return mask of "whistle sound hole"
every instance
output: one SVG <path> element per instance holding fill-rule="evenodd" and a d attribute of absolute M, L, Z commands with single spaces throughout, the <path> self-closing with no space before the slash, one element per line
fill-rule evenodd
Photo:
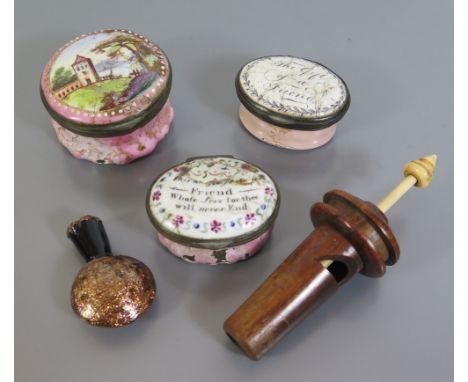
<path fill-rule="evenodd" d="M 337 283 L 339 283 L 343 280 L 344 280 L 348 273 L 348 269 L 346 265 L 342 262 L 338 261 L 333 261 L 328 267 L 327 269 L 332 275 L 335 279 Z"/>

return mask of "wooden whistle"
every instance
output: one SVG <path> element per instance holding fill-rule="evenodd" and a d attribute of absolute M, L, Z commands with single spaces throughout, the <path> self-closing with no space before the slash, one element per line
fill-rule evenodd
<path fill-rule="evenodd" d="M 394 265 L 399 259 L 399 246 L 384 214 L 395 202 L 413 186 L 426 187 L 431 182 L 437 158 L 436 154 L 408 163 L 404 169 L 404 180 L 377 205 L 362 200 L 348 193 L 338 190 L 328 191 L 321 202 L 313 205 L 310 212 L 315 229 L 224 323 L 224 330 L 234 343 L 238 345 L 249 358 L 257 360 L 308 314 L 330 297 L 343 285 L 359 272 L 370 277 L 380 277 L 384 275 L 387 265 Z"/>

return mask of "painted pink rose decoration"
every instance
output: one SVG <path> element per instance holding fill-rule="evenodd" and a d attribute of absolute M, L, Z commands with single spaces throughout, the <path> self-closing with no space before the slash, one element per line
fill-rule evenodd
<path fill-rule="evenodd" d="M 174 221 L 172 221 L 176 228 L 177 228 L 184 223 L 184 217 L 180 215 L 176 215 L 176 217 L 172 220 Z"/>
<path fill-rule="evenodd" d="M 152 198 L 153 201 L 159 201 L 161 196 L 161 193 L 158 189 L 157 191 L 153 193 Z"/>
<path fill-rule="evenodd" d="M 214 220 L 213 220 L 210 225 L 211 231 L 215 232 L 216 233 L 220 232 L 222 228 L 222 223 L 220 221 Z"/>
<path fill-rule="evenodd" d="M 255 223 L 256 219 L 256 217 L 254 213 L 247 213 L 245 217 L 245 224 L 248 225 L 253 225 Z"/>

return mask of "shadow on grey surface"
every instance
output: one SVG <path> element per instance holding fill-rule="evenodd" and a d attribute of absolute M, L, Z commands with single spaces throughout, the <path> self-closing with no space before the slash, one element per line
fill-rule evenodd
<path fill-rule="evenodd" d="M 156 280 L 158 291 L 160 291 L 159 297 L 161 308 L 158 317 L 163 317 L 170 314 L 183 303 L 185 297 L 191 289 L 192 281 L 194 274 L 191 265 L 168 252 L 154 237 L 153 240 L 151 254 L 152 260 L 148 262 L 154 266 L 154 273 Z"/>
<path fill-rule="evenodd" d="M 370 315 L 370 307 L 379 299 L 380 293 L 380 285 L 379 280 L 371 279 L 359 274 L 346 285 L 340 288 L 337 293 L 314 311 L 308 316 L 273 348 L 267 353 L 265 357 L 270 357 L 272 361 L 276 361 L 278 357 L 282 357 L 286 353 L 292 351 L 293 348 L 303 346 L 303 343 L 310 342 L 310 352 L 325 350 L 314 348 L 313 337 L 315 332 L 320 330 L 333 331 L 333 327 L 337 325 L 343 325 L 351 329 L 354 321 L 360 320 L 367 311 Z M 337 347 L 335 342 L 330 349 L 330 357 L 338 359 L 345 354 L 339 355 L 339 347 Z"/>
<path fill-rule="evenodd" d="M 197 94 L 203 102 L 211 108 L 214 112 L 222 114 L 231 119 L 237 118 L 237 114 L 239 103 L 236 93 L 235 86 L 235 80 L 237 73 L 243 65 L 249 61 L 252 57 L 235 55 L 237 56 L 229 56 L 210 58 L 205 56 L 205 61 L 194 67 L 192 76 L 193 82 L 193 87 L 197 90 Z M 221 93 L 230 95 L 230 97 L 224 96 L 216 96 Z"/>
<path fill-rule="evenodd" d="M 21 121 L 21 125 L 27 126 L 30 129 L 40 129 L 51 136 L 55 135 L 49 121 L 47 112 L 43 106 L 40 97 L 40 79 L 42 71 L 53 52 L 60 45 L 54 45 L 54 42 L 61 44 L 65 43 L 64 37 L 50 32 L 46 35 L 43 33 L 39 35 L 30 35 L 28 42 L 15 42 L 15 57 L 27 57 L 30 59 L 24 60 L 15 60 L 15 117 Z M 44 41 L 47 41 L 50 48 L 44 48 Z"/>
<path fill-rule="evenodd" d="M 66 313 L 73 318 L 74 314 L 71 307 L 70 296 L 71 288 L 74 279 L 86 261 L 81 261 L 79 253 L 74 254 L 75 250 L 70 243 L 70 250 L 64 250 L 57 262 L 51 265 L 52 269 L 54 269 L 53 275 L 49 281 L 50 287 L 51 298 L 57 308 Z M 76 255 L 74 260 L 72 255 Z"/>
<path fill-rule="evenodd" d="M 72 284 L 75 277 L 85 262 L 74 246 L 69 240 L 66 235 L 66 229 L 69 223 L 77 219 L 84 214 L 70 209 L 56 209 L 46 216 L 46 221 L 50 231 L 57 238 L 59 242 L 63 243 L 63 254 L 58 257 L 58 261 L 50 265 L 54 270 L 49 281 L 52 300 L 59 309 L 73 316 L 74 315 L 70 305 L 70 293 Z"/>
<path fill-rule="evenodd" d="M 147 215 L 145 204 L 145 197 L 141 197 L 140 203 L 136 205 L 133 209 L 124 211 L 113 216 L 114 220 L 116 220 L 118 224 L 120 224 L 125 227 L 125 231 L 131 234 L 136 234 L 131 237 L 139 238 L 137 237 L 143 234 L 147 238 L 151 238 L 155 243 L 156 239 L 155 230 L 152 225 Z"/>
<path fill-rule="evenodd" d="M 408 102 L 409 94 L 401 89 L 405 89 L 405 84 L 400 82 L 402 78 L 398 71 L 392 70 L 385 70 L 380 63 L 376 61 L 378 59 L 371 56 L 362 57 L 342 56 L 338 56 L 335 58 L 331 58 L 327 61 L 331 68 L 337 72 L 345 81 L 349 89 L 351 97 L 351 102 L 349 110 L 343 119 L 338 123 L 337 134 L 345 137 L 349 134 L 364 134 L 367 129 L 378 129 L 380 124 L 389 119 Z M 369 99 L 379 100 L 379 102 L 372 102 L 372 109 L 368 108 L 369 103 Z"/>

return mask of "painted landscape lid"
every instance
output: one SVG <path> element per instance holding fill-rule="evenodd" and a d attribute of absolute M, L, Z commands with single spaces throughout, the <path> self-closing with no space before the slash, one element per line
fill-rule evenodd
<path fill-rule="evenodd" d="M 301 58 L 289 56 L 269 56 L 256 59 L 243 66 L 236 77 L 236 90 L 241 103 L 253 114 L 261 119 L 278 126 L 286 128 L 302 130 L 317 130 L 329 127 L 339 121 L 347 111 L 350 103 L 350 97 L 348 89 L 344 81 L 332 71 L 319 63 Z"/>
<path fill-rule="evenodd" d="M 52 118 L 65 128 L 80 135 L 95 137 L 113 136 L 127 134 L 145 124 L 155 117 L 165 104 L 169 95 L 172 75 L 169 60 L 159 47 L 144 37 L 128 30 L 109 29 L 82 35 L 77 37 L 55 52 L 43 71 L 40 84 L 42 100 Z"/>
<path fill-rule="evenodd" d="M 176 242 L 192 247 L 215 249 L 220 249 L 240 245 L 254 239 L 270 228 L 278 213 L 280 201 L 279 191 L 273 179 L 265 172 L 253 164 L 228 156 L 214 156 L 192 158 L 167 170 L 157 178 L 151 186 L 147 195 L 147 210 L 150 220 L 161 234 Z"/>

